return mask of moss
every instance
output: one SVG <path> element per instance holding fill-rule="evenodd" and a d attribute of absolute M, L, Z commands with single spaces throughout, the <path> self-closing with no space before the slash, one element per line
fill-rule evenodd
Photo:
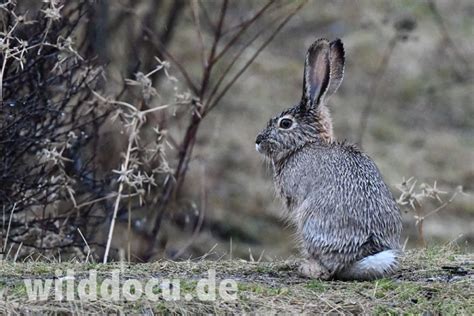
<path fill-rule="evenodd" d="M 246 296 L 249 293 L 256 294 L 264 296 L 287 295 L 289 291 L 288 287 L 273 287 L 260 283 L 239 283 L 238 285 L 238 289 L 242 296 Z"/>
<path fill-rule="evenodd" d="M 377 298 L 383 298 L 387 296 L 395 287 L 392 280 L 384 279 L 375 282 L 374 295 Z"/>
<path fill-rule="evenodd" d="M 255 271 L 263 274 L 264 273 L 270 273 L 274 272 L 274 270 L 271 266 L 259 265 L 257 267 L 256 265 Z"/>
<path fill-rule="evenodd" d="M 379 305 L 374 308 L 374 315 L 395 316 L 401 314 L 393 308 L 390 307 L 385 305 Z"/>
<path fill-rule="evenodd" d="M 11 296 L 15 296 L 26 297 L 27 295 L 27 290 L 25 285 L 22 281 L 21 283 L 17 283 L 13 286 L 8 287 L 8 295 Z"/>
<path fill-rule="evenodd" d="M 324 282 L 319 280 L 311 280 L 306 284 L 306 288 L 310 289 L 315 292 L 324 292 L 326 288 L 326 286 Z"/>

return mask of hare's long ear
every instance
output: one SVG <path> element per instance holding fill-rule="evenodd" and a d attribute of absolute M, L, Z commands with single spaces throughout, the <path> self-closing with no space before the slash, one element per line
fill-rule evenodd
<path fill-rule="evenodd" d="M 326 101 L 326 99 L 336 92 L 343 79 L 345 56 L 342 41 L 338 39 L 330 43 L 325 39 L 318 39 L 309 49 L 306 56 L 304 77 L 303 94 L 301 105 L 304 111 L 310 108 L 315 108 Z"/>
<path fill-rule="evenodd" d="M 317 107 L 323 98 L 328 88 L 330 79 L 330 44 L 328 40 L 324 39 L 319 39 L 310 46 L 306 55 L 305 64 L 303 86 L 303 94 L 300 106 L 302 110 L 306 110 Z"/>
<path fill-rule="evenodd" d="M 345 57 L 344 48 L 341 40 L 338 39 L 330 43 L 330 66 L 329 85 L 325 97 L 326 99 L 336 92 L 340 85 L 343 79 L 344 71 Z"/>

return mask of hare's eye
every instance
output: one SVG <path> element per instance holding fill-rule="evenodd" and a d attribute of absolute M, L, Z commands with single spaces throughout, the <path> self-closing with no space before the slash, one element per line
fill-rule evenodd
<path fill-rule="evenodd" d="M 291 119 L 287 118 L 282 118 L 284 119 L 281 119 L 279 123 L 279 127 L 283 129 L 288 129 L 292 126 L 293 122 Z"/>

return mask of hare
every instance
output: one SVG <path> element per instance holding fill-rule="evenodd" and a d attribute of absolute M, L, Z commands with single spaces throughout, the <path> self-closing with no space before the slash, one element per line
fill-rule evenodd
<path fill-rule="evenodd" d="M 336 92 L 343 78 L 344 66 L 344 48 L 340 39 L 330 42 L 325 39 L 319 39 L 311 45 L 306 56 L 304 74 L 302 99 L 298 104 L 269 120 L 267 126 L 256 138 L 256 150 L 272 161 L 276 190 L 286 207 L 285 217 L 296 226 L 297 237 L 300 241 L 302 250 L 307 259 L 299 265 L 299 273 L 306 277 L 323 279 L 360 280 L 371 280 L 387 276 L 396 271 L 401 254 L 399 240 L 402 227 L 400 211 L 390 191 L 384 182 L 374 162 L 368 156 L 353 145 L 334 140 L 331 117 L 325 101 Z"/>

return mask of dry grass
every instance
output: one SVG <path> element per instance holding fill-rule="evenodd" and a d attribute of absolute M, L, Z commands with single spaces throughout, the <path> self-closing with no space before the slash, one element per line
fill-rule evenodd
<path fill-rule="evenodd" d="M 0 313 L 59 312 L 89 313 L 94 312 L 158 313 L 162 312 L 181 313 L 239 313 L 243 312 L 274 313 L 296 313 L 377 314 L 419 314 L 427 312 L 435 314 L 470 315 L 474 314 L 474 304 L 472 298 L 472 290 L 474 278 L 474 255 L 447 248 L 435 248 L 408 252 L 399 274 L 394 277 L 371 282 L 324 282 L 299 278 L 293 272 L 292 262 L 252 262 L 237 260 L 207 261 L 208 260 L 179 262 L 161 261 L 153 263 L 129 265 L 110 264 L 106 265 L 67 263 L 52 263 L 37 262 L 19 263 L 3 262 L 1 266 L 0 290 L 5 290 L 5 297 L 0 303 Z M 218 279 L 230 278 L 238 282 L 238 300 L 229 302 L 219 300 L 212 302 L 204 302 L 196 300 L 164 301 L 151 302 L 143 299 L 135 302 L 116 302 L 101 300 L 90 302 L 85 301 L 63 302 L 52 301 L 38 302 L 27 301 L 26 291 L 23 280 L 27 278 L 53 278 L 56 269 L 66 270 L 68 267 L 76 270 L 76 279 L 85 278 L 88 269 L 98 270 L 98 280 L 109 277 L 112 269 L 122 268 L 122 277 L 146 280 L 152 278 L 181 278 L 181 294 L 193 293 L 197 280 L 207 276 L 207 269 L 216 269 Z"/>

